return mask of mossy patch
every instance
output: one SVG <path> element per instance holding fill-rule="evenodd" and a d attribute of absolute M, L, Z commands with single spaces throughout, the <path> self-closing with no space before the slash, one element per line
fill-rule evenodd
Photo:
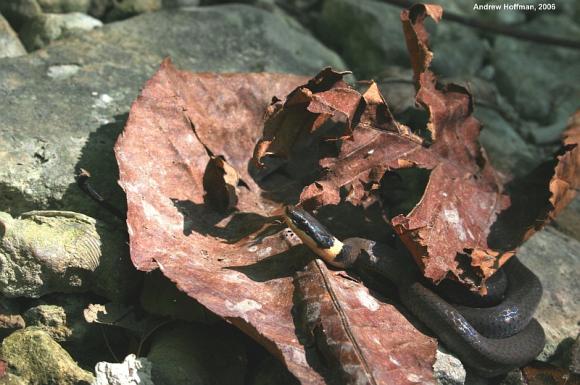
<path fill-rule="evenodd" d="M 31 385 L 50 384 L 68 385 L 87 384 L 93 382 L 93 375 L 77 366 L 76 362 L 70 356 L 57 342 L 52 339 L 48 333 L 37 327 L 29 327 L 13 333 L 2 342 L 1 356 L 9 365 L 11 371 L 26 383 Z"/>

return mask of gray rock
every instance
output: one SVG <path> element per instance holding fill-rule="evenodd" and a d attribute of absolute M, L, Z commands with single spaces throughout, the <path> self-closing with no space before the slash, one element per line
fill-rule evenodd
<path fill-rule="evenodd" d="M 458 358 L 448 352 L 439 345 L 436 355 L 436 360 L 433 366 L 435 377 L 439 385 L 464 385 L 466 378 L 466 371 L 461 362 Z"/>
<path fill-rule="evenodd" d="M 505 37 L 498 36 L 495 41 L 492 57 L 496 70 L 496 79 L 498 87 L 524 118 L 539 121 L 541 126 L 546 126 L 568 118 L 577 107 L 580 96 L 580 85 L 577 80 L 580 79 L 580 68 L 577 64 L 580 60 L 580 52 L 575 50 L 532 43 Z M 580 26 L 561 16 L 544 14 L 521 26 L 521 30 L 534 31 L 541 31 L 546 35 L 570 37 L 575 36 L 580 36 Z M 566 124 L 560 123 L 562 130 Z"/>
<path fill-rule="evenodd" d="M 104 357 L 109 357 L 111 351 L 120 352 L 127 347 L 127 339 L 126 332 L 119 327 L 108 327 L 109 325 L 96 325 L 87 323 L 82 313 L 94 300 L 94 296 L 83 294 L 56 294 L 46 295 L 37 300 L 32 301 L 32 307 L 26 312 L 39 328 L 43 329 L 61 343 L 72 357 L 84 368 L 93 368 L 97 362 L 102 361 Z M 59 319 L 59 311 L 48 312 L 44 309 L 58 309 L 64 310 L 66 325 L 51 320 Z M 50 313 L 57 316 L 51 318 Z M 106 338 L 102 337 L 104 331 Z M 56 328 L 49 325 L 57 325 Z"/>
<path fill-rule="evenodd" d="M 44 331 L 35 327 L 29 327 L 15 332 L 3 340 L 0 352 L 4 361 L 10 365 L 11 370 L 15 371 L 24 382 L 30 384 L 49 384 L 74 385 L 91 383 L 94 378 L 91 373 L 85 371 L 76 364 L 67 352 Z"/>
<path fill-rule="evenodd" d="M 210 384 L 233 385 L 242 385 L 244 382 L 247 360 L 244 346 L 236 333 L 222 327 L 212 328 L 196 324 L 182 324 L 164 328 L 154 335 L 148 357 L 152 365 L 152 378 L 156 385 L 179 385 L 186 384 L 195 385 Z"/>
<path fill-rule="evenodd" d="M 42 15 L 42 10 L 36 0 L 2 0 L 0 3 L 0 11 L 12 26 L 17 33 L 23 24 L 27 21 Z"/>
<path fill-rule="evenodd" d="M 515 131 L 511 122 L 510 122 L 495 109 L 478 106 L 475 110 L 475 115 L 483 125 L 479 140 L 487 152 L 494 167 L 503 172 L 516 176 L 523 176 L 532 170 L 543 159 L 539 156 L 537 148 L 531 146 Z"/>
<path fill-rule="evenodd" d="M 124 233 L 84 215 L 70 212 L 50 211 L 37 211 L 24 214 L 16 220 L 6 213 L 0 212 L 0 227 L 2 234 L 0 241 L 0 292 L 8 297 L 37 297 L 54 292 L 78 292 L 91 291 L 115 300 L 126 299 L 138 282 L 129 260 Z"/>
<path fill-rule="evenodd" d="M 544 289 L 544 293 L 535 316 L 543 327 L 546 334 L 546 346 L 538 358 L 543 361 L 549 361 L 555 353 L 559 344 L 566 340 L 577 336 L 580 319 L 580 285 L 577 274 L 580 258 L 580 242 L 559 232 L 549 225 L 543 230 L 536 234 L 522 246 L 518 254 L 521 261 L 539 276 Z"/>
<path fill-rule="evenodd" d="M 413 80 L 413 74 L 411 69 L 395 66 L 387 66 L 382 73 L 380 78 L 376 80 L 377 84 L 391 111 L 397 117 L 407 110 L 416 108 L 415 103 L 416 92 Z"/>
<path fill-rule="evenodd" d="M 30 384 L 26 382 L 21 378 L 11 373 L 6 373 L 0 380 L 0 384 L 3 385 L 30 385 Z"/>
<path fill-rule="evenodd" d="M 114 0 L 91 0 L 89 9 L 88 14 L 95 17 L 102 19 L 105 15 L 107 11 L 111 8 Z"/>
<path fill-rule="evenodd" d="M 465 382 L 465 385 L 528 385 L 524 380 L 523 375 L 520 369 L 515 369 L 502 376 L 498 378 L 494 378 L 490 379 L 481 377 L 476 374 L 470 370 L 468 370 L 467 375 Z"/>
<path fill-rule="evenodd" d="M 77 12 L 86 13 L 90 10 L 91 0 L 36 0 L 40 6 L 44 13 L 66 13 Z"/>
<path fill-rule="evenodd" d="M 165 8 L 172 8 L 185 7 L 196 6 L 200 5 L 200 0 L 162 0 L 162 7 Z"/>
<path fill-rule="evenodd" d="M 387 66 L 396 65 L 408 68 L 410 64 L 400 21 L 400 8 L 388 4 L 375 1 L 341 0 L 326 0 L 323 5 L 317 32 L 322 41 L 337 50 L 348 64 L 357 78 L 370 78 L 378 76 Z"/>
<path fill-rule="evenodd" d="M 431 48 L 433 55 L 432 70 L 439 76 L 443 77 L 472 75 L 478 72 L 483 65 L 484 59 L 489 50 L 488 44 L 478 37 L 474 30 L 458 24 L 442 21 L 434 29 L 430 40 Z"/>
<path fill-rule="evenodd" d="M 503 6 L 510 3 L 495 0 L 497 1 L 490 1 L 483 3 L 471 3 L 474 4 L 483 5 L 487 4 L 495 6 L 500 6 L 502 10 L 490 9 L 487 10 L 483 9 L 472 9 L 472 13 L 471 16 L 489 23 L 502 25 L 511 24 L 520 24 L 526 22 L 526 16 L 524 12 L 517 10 L 504 9 Z"/>
<path fill-rule="evenodd" d="M 351 68 L 357 78 L 375 78 L 381 75 L 388 66 L 397 65 L 409 68 L 410 64 L 400 19 L 401 8 L 383 2 L 348 0 L 326 0 L 323 5 L 317 32 L 321 39 L 340 53 Z M 474 74 L 481 67 L 488 48 L 486 44 L 470 29 L 457 24 L 443 22 L 434 28 L 429 28 L 432 33 L 430 40 L 434 53 L 433 68 L 436 74 L 444 76 Z M 459 11 L 465 4 L 461 2 L 443 1 L 452 9 Z"/>
<path fill-rule="evenodd" d="M 112 0 L 112 8 L 106 15 L 105 19 L 108 21 L 120 20 L 143 13 L 155 11 L 160 9 L 162 5 L 162 0 Z"/>
<path fill-rule="evenodd" d="M 176 285 L 168 279 L 159 271 L 154 271 L 145 275 L 140 297 L 140 303 L 143 309 L 150 314 L 186 321 L 195 321 L 210 324 L 222 321 L 221 319 L 211 312 L 198 302 L 176 287 Z"/>
<path fill-rule="evenodd" d="M 21 315 L 20 303 L 16 300 L 7 298 L 0 298 L 0 338 L 3 338 L 15 330 L 24 328 L 26 326 L 25 321 Z"/>
<path fill-rule="evenodd" d="M 580 195 L 576 195 L 576 196 L 559 214 L 552 223 L 552 226 L 556 227 L 559 231 L 579 241 L 580 241 Z"/>
<path fill-rule="evenodd" d="M 570 350 L 569 365 L 569 370 L 574 373 L 579 374 L 580 374 L 580 335 L 579 333 Z"/>
<path fill-rule="evenodd" d="M 520 369 L 515 369 L 509 372 L 508 372 L 504 379 L 501 381 L 500 385 L 526 385 L 526 382 Z"/>
<path fill-rule="evenodd" d="M 141 15 L 119 23 L 113 23 L 83 35 L 55 43 L 42 52 L 0 62 L 0 99 L 4 100 L 0 117 L 0 193 L 0 210 L 10 210 L 15 214 L 40 208 L 64 208 L 98 217 L 111 217 L 78 190 L 73 176 L 82 166 L 93 174 L 93 186 L 114 204 L 122 207 L 125 199 L 117 184 L 118 172 L 112 149 L 114 142 L 121 131 L 130 105 L 147 79 L 155 72 L 164 57 L 171 56 L 177 67 L 194 71 L 249 71 L 288 72 L 313 75 L 328 64 L 340 70 L 346 68 L 340 58 L 301 29 L 297 29 L 275 15 L 247 6 L 229 5 L 164 11 Z M 54 66 L 79 66 L 78 70 L 68 71 L 69 78 L 54 78 Z"/>
<path fill-rule="evenodd" d="M 53 79 L 58 80 L 66 79 L 71 77 L 77 73 L 81 68 L 79 65 L 71 64 L 64 64 L 62 65 L 53 65 L 48 67 L 47 72 L 47 76 Z"/>
<path fill-rule="evenodd" d="M 15 57 L 24 55 L 27 53 L 24 47 L 20 41 L 18 37 L 4 17 L 0 14 L 0 58 L 9 57 Z"/>
<path fill-rule="evenodd" d="M 28 309 L 23 315 L 23 317 L 26 322 L 27 326 L 35 326 L 45 331 L 55 340 L 61 342 L 66 341 L 67 339 L 72 333 L 71 329 L 67 326 L 67 319 L 65 311 L 62 307 L 54 305 L 40 305 Z"/>
<path fill-rule="evenodd" d="M 272 356 L 268 355 L 260 362 L 256 370 L 256 375 L 247 383 L 250 385 L 269 385 L 273 384 L 280 385 L 298 385 L 299 381 L 293 376 L 283 364 Z"/>
<path fill-rule="evenodd" d="M 483 127 L 479 138 L 480 142 L 487 152 L 493 165 L 502 172 L 514 176 L 523 176 L 529 172 L 542 161 L 538 149 L 528 144 L 515 129 L 522 124 L 513 108 L 498 92 L 492 82 L 470 76 L 464 78 L 458 77 L 445 79 L 444 81 L 462 85 L 471 92 L 475 103 L 475 115 Z M 400 116 L 406 110 L 413 112 L 415 108 L 415 92 L 411 70 L 405 70 L 398 67 L 388 67 L 383 76 L 378 82 L 379 87 L 395 116 Z"/>
<path fill-rule="evenodd" d="M 95 380 L 91 385 L 126 385 L 130 384 L 149 385 L 155 385 L 151 379 L 151 364 L 147 358 L 139 358 L 138 360 L 134 354 L 131 354 L 126 357 L 122 363 L 117 363 L 99 362 L 95 367 Z"/>
<path fill-rule="evenodd" d="M 24 45 L 30 50 L 40 49 L 54 41 L 60 39 L 73 35 L 80 32 L 89 31 L 95 28 L 102 26 L 102 21 L 82 13 L 74 12 L 65 14 L 44 14 L 25 23 L 20 32 L 20 36 Z"/>

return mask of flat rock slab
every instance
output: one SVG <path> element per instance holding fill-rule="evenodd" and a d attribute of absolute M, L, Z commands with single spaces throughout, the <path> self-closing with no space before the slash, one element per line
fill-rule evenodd
<path fill-rule="evenodd" d="M 570 116 L 578 107 L 578 100 L 580 96 L 580 68 L 578 64 L 580 53 L 576 50 L 559 47 L 536 44 L 506 37 L 497 37 L 493 48 L 491 59 L 497 71 L 495 79 L 499 89 L 515 107 L 522 117 L 540 122 L 543 127 L 553 123 L 557 124 L 557 133 L 559 134 Z M 555 15 L 545 14 L 522 26 L 522 30 L 530 32 L 536 32 L 540 31 L 545 35 L 574 39 L 580 36 L 580 26 Z"/>
<path fill-rule="evenodd" d="M 578 325 L 580 321 L 580 315 L 577 311 L 580 307 L 580 286 L 577 275 L 578 267 L 580 260 L 580 243 L 575 239 L 567 236 L 556 230 L 552 226 L 548 226 L 543 230 L 537 233 L 521 247 L 519 254 L 520 259 L 533 271 L 537 274 L 541 281 L 544 291 L 543 296 L 535 316 L 544 328 L 546 335 L 546 345 L 539 357 L 540 360 L 548 361 L 553 358 L 560 343 L 566 339 L 574 340 L 578 333 Z"/>
<path fill-rule="evenodd" d="M 24 47 L 20 41 L 18 37 L 4 17 L 0 14 L 0 58 L 7 57 L 15 57 L 25 55 L 26 51 Z"/>
<path fill-rule="evenodd" d="M 63 208 L 96 216 L 107 215 L 80 192 L 74 181 L 74 175 L 83 167 L 92 173 L 94 186 L 105 196 L 122 207 L 125 199 L 116 184 L 118 173 L 112 147 L 125 122 L 129 107 L 144 83 L 155 71 L 164 57 L 170 56 L 177 67 L 192 71 L 233 72 L 284 72 L 312 75 L 328 64 L 340 70 L 346 68 L 340 58 L 316 40 L 304 29 L 275 15 L 252 7 L 240 5 L 221 6 L 163 11 L 139 16 L 122 22 L 113 23 L 85 35 L 57 42 L 46 49 L 24 57 L 0 60 L 0 98 L 4 101 L 0 118 L 0 198 L 0 209 L 16 214 L 29 210 L 44 208 Z"/>

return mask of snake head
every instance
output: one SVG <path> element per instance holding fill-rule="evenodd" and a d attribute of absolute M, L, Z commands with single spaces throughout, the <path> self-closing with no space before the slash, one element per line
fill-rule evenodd
<path fill-rule="evenodd" d="M 343 268 L 350 266 L 357 257 L 352 253 L 352 248 L 344 244 L 335 237 L 313 216 L 302 208 L 290 205 L 285 208 L 284 215 L 284 219 L 287 224 L 292 230 L 302 241 L 307 246 L 327 263 L 336 267 Z"/>

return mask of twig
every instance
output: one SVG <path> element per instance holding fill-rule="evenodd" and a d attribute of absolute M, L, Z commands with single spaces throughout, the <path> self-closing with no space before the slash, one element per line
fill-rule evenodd
<path fill-rule="evenodd" d="M 81 168 L 81 172 L 75 177 L 77 184 L 82 191 L 98 204 L 105 209 L 124 222 L 126 219 L 126 215 L 119 209 L 110 203 L 105 200 L 92 186 L 89 182 L 91 176 L 89 172 Z"/>
<path fill-rule="evenodd" d="M 104 329 L 103 325 L 100 325 L 101 332 L 105 342 L 105 344 L 107 348 L 111 354 L 114 360 L 114 362 L 120 362 L 118 358 L 111 347 L 107 335 L 106 337 L 105 328 Z"/>
<path fill-rule="evenodd" d="M 507 36 L 522 40 L 532 41 L 536 43 L 563 47 L 573 49 L 580 49 L 580 41 L 572 40 L 528 32 L 515 29 L 509 26 L 484 22 L 471 18 L 464 17 L 451 12 L 444 12 L 444 20 L 448 20 L 467 26 L 490 32 Z M 416 3 L 408 0 L 381 0 L 384 2 L 400 7 L 407 8 Z"/>
<path fill-rule="evenodd" d="M 147 331 L 141 336 L 139 344 L 137 349 L 136 356 L 140 357 L 142 350 L 143 345 L 148 338 L 156 331 L 162 327 L 170 323 L 175 320 L 168 319 L 162 321 L 149 330 Z"/>

